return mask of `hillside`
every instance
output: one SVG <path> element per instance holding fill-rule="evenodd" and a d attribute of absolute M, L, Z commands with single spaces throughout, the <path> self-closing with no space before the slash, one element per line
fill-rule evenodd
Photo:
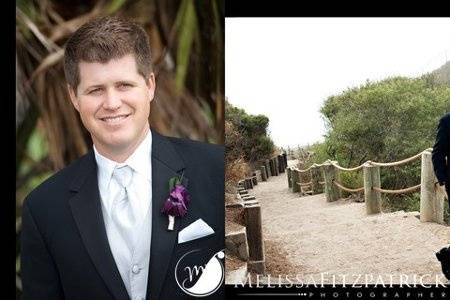
<path fill-rule="evenodd" d="M 434 75 L 435 75 L 435 81 L 439 83 L 443 83 L 449 85 L 450 87 L 450 61 L 447 62 L 439 68 L 430 73 Z"/>

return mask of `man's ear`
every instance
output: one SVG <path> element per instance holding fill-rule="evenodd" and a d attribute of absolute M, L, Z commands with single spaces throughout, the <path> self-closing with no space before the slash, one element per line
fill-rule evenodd
<path fill-rule="evenodd" d="M 76 97 L 74 89 L 69 85 L 67 85 L 68 90 L 70 98 L 71 101 L 76 110 L 79 111 L 79 105 L 77 97 Z"/>
<path fill-rule="evenodd" d="M 154 97 L 155 93 L 156 86 L 155 77 L 154 73 L 152 72 L 151 72 L 146 83 L 149 93 L 150 101 L 152 101 Z"/>

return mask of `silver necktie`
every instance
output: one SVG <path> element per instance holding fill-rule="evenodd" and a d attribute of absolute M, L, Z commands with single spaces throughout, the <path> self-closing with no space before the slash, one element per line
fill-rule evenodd
<path fill-rule="evenodd" d="M 113 171 L 113 177 L 120 186 L 120 191 L 116 195 L 113 200 L 111 217 L 115 224 L 120 234 L 127 245 L 132 248 L 135 242 L 134 235 L 136 231 L 134 227 L 136 223 L 136 216 L 133 211 L 133 206 L 130 202 L 133 200 L 129 198 L 130 192 L 130 186 L 133 175 L 133 170 L 128 165 L 117 168 Z"/>

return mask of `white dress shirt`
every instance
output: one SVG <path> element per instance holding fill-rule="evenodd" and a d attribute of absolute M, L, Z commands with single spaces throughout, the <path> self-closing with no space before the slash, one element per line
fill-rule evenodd
<path fill-rule="evenodd" d="M 152 141 L 150 129 L 145 138 L 137 148 L 124 163 L 119 163 L 102 156 L 97 150 L 95 146 L 93 147 L 98 168 L 98 183 L 104 221 L 109 242 L 112 253 L 121 276 L 129 295 L 132 300 L 138 300 L 145 299 L 147 286 L 147 281 L 149 267 L 151 232 L 151 204 L 152 198 L 151 155 L 151 147 Z M 111 218 L 111 211 L 114 197 L 121 188 L 115 180 L 111 180 L 115 168 L 128 164 L 133 170 L 133 177 L 130 185 L 133 192 L 140 197 L 133 198 L 136 215 L 136 236 L 135 243 L 131 245 L 123 240 Z"/>

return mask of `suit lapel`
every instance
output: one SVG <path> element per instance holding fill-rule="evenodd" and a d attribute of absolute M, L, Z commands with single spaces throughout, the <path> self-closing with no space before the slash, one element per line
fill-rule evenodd
<path fill-rule="evenodd" d="M 180 176 L 184 167 L 184 163 L 169 140 L 152 130 L 152 227 L 151 246 L 148 281 L 147 288 L 147 299 L 158 299 L 161 292 L 162 286 L 167 276 L 167 272 L 173 270 L 168 270 L 171 261 L 173 249 L 176 242 L 181 219 L 175 218 L 174 231 L 168 231 L 168 217 L 160 212 L 165 200 L 169 195 L 169 188 L 168 183 L 170 178 L 174 176 Z M 185 173 L 183 176 L 183 185 L 187 185 L 188 180 Z"/>
<path fill-rule="evenodd" d="M 93 150 L 86 156 L 79 173 L 75 175 L 76 180 L 72 183 L 71 190 L 77 192 L 69 201 L 72 213 L 84 244 L 95 266 L 115 299 L 122 300 L 129 299 L 129 297 L 116 265 L 110 249 L 102 214 L 95 160 Z"/>

